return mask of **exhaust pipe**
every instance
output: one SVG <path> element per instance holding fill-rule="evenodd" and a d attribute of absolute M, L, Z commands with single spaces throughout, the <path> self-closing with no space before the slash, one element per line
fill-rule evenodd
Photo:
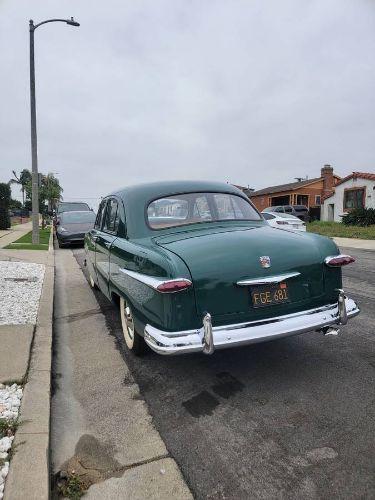
<path fill-rule="evenodd" d="M 207 354 L 211 354 L 214 352 L 214 348 L 213 335 L 212 328 L 211 315 L 208 313 L 206 313 L 203 318 L 203 353 Z"/>
<path fill-rule="evenodd" d="M 326 336 L 336 336 L 339 334 L 340 330 L 339 328 L 331 326 L 326 326 L 328 327 L 325 327 L 320 330 L 323 335 Z"/>

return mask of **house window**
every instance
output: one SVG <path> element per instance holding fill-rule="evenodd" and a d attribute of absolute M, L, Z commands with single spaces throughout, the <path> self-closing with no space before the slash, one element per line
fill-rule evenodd
<path fill-rule="evenodd" d="M 316 195 L 315 198 L 315 205 L 321 205 L 321 197 L 320 195 Z"/>
<path fill-rule="evenodd" d="M 360 188 L 362 189 L 348 189 L 344 191 L 344 209 L 364 208 L 364 204 L 365 192 L 364 188 Z"/>

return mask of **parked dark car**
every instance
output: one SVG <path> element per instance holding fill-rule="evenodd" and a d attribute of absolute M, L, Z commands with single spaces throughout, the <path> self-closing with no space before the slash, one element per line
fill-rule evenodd
<path fill-rule="evenodd" d="M 293 214 L 305 222 L 309 222 L 310 221 L 310 217 L 309 210 L 305 205 L 293 205 L 294 212 Z"/>
<path fill-rule="evenodd" d="M 13 217 L 29 217 L 29 211 L 23 208 L 19 209 L 11 209 L 10 212 L 10 216 Z"/>
<path fill-rule="evenodd" d="M 284 205 L 280 206 L 270 206 L 263 210 L 263 212 L 267 212 L 284 213 L 295 216 L 304 221 L 305 222 L 309 222 L 310 219 L 309 214 L 309 209 L 304 205 Z"/>
<path fill-rule="evenodd" d="M 91 230 L 94 226 L 96 214 L 91 210 L 89 211 L 82 211 L 64 212 L 60 214 L 57 225 L 56 234 L 60 248 L 61 247 L 68 244 L 81 244 L 84 242 L 84 238 L 87 231 Z"/>
<path fill-rule="evenodd" d="M 167 355 L 194 352 L 212 354 L 213 350 L 271 340 L 316 330 L 326 333 L 337 333 L 337 326 L 360 312 L 356 303 L 345 295 L 342 289 L 341 267 L 354 261 L 352 257 L 341 254 L 332 239 L 311 233 L 284 231 L 270 227 L 241 190 L 224 183 L 196 181 L 177 181 L 130 186 L 104 198 L 100 205 L 94 228 L 87 233 L 85 239 L 86 262 L 91 286 L 100 288 L 105 296 L 119 305 L 124 339 L 128 348 L 135 353 L 140 353 L 145 343 L 157 353 Z"/>
<path fill-rule="evenodd" d="M 75 211 L 91 211 L 91 209 L 87 203 L 83 202 L 59 202 L 57 206 L 57 214 L 60 214 L 64 212 Z"/>
<path fill-rule="evenodd" d="M 61 214 L 65 212 L 80 211 L 92 211 L 92 210 L 87 203 L 83 202 L 59 202 L 57 206 L 56 212 L 55 212 L 53 220 L 55 226 Z"/>

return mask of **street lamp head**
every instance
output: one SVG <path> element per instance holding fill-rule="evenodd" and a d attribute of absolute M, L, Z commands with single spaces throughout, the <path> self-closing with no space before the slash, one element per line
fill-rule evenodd
<path fill-rule="evenodd" d="M 79 27 L 80 25 L 80 23 L 76 22 L 72 16 L 71 19 L 66 20 L 66 23 L 69 25 Z"/>

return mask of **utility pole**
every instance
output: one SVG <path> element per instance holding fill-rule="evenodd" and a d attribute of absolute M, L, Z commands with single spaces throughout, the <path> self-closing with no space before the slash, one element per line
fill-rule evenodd
<path fill-rule="evenodd" d="M 69 25 L 77 27 L 81 25 L 72 18 L 70 19 L 52 19 L 41 22 L 35 25 L 32 19 L 29 21 L 30 43 L 30 97 L 31 119 L 31 143 L 32 165 L 32 244 L 39 244 L 39 189 L 38 168 L 37 145 L 36 112 L 35 85 L 35 71 L 34 48 L 34 32 L 41 25 L 52 22 L 63 22 Z"/>

